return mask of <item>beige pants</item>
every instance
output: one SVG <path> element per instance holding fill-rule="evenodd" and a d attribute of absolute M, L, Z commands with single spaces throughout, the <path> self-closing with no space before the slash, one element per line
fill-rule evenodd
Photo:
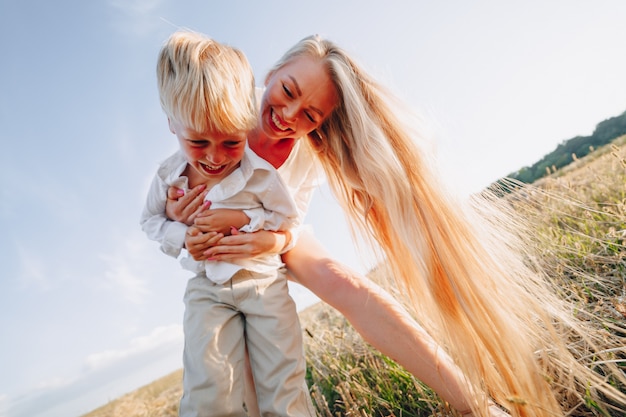
<path fill-rule="evenodd" d="M 184 325 L 185 343 L 183 361 L 184 366 L 183 393 L 179 413 L 181 417 L 206 417 L 247 416 L 243 407 L 244 397 L 244 354 L 247 345 L 260 408 L 261 416 L 315 416 L 305 380 L 305 363 L 301 330 L 294 302 L 288 294 L 287 280 L 283 272 L 266 276 L 254 275 L 248 271 L 240 271 L 230 280 L 223 284 L 215 284 L 202 274 L 192 278 L 188 283 L 184 299 L 185 305 Z"/>

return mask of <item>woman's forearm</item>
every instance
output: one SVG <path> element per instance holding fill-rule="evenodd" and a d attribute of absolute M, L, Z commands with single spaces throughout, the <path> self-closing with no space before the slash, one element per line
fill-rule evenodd
<path fill-rule="evenodd" d="M 332 259 L 324 247 L 310 233 L 303 233 L 292 250 L 283 255 L 283 260 L 295 280 L 310 290 L 321 299 L 342 313 L 366 341 L 383 353 L 396 361 L 416 377 L 428 385 L 459 411 L 470 409 L 470 401 L 475 401 L 462 374 L 447 354 L 435 341 L 406 311 L 390 294 L 370 280 L 336 261 Z"/>

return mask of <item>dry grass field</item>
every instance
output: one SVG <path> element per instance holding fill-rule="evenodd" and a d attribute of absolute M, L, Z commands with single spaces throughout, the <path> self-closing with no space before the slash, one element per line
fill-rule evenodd
<path fill-rule="evenodd" d="M 620 137 L 612 145 L 603 148 L 559 171 L 552 172 L 537 184 L 537 189 L 515 202 L 520 213 L 533 221 L 537 231 L 535 238 L 544 251 L 543 259 L 562 291 L 562 297 L 575 297 L 583 302 L 580 308 L 599 313 L 606 322 L 624 326 L 626 319 L 626 137 Z M 324 304 L 317 304 L 301 313 L 307 356 L 309 387 L 319 415 L 324 417 L 347 416 L 383 416 L 387 417 L 430 416 L 454 416 L 453 412 L 433 393 L 400 367 L 365 343 L 344 318 Z M 177 371 L 108 404 L 82 417 L 123 417 L 176 416 L 177 403 L 181 393 L 182 371 Z M 572 416 L 596 416 L 603 415 L 590 404 L 569 404 Z M 607 331 L 607 336 L 624 338 L 624 334 L 614 334 L 599 322 L 599 331 Z M 617 356 L 616 361 L 626 372 L 626 358 Z"/>

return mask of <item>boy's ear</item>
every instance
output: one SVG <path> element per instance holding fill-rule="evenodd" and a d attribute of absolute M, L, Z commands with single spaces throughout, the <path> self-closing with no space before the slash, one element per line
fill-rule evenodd
<path fill-rule="evenodd" d="M 172 125 L 171 119 L 168 116 L 168 125 L 170 130 L 172 134 L 176 134 L 176 133 L 173 126 Z"/>

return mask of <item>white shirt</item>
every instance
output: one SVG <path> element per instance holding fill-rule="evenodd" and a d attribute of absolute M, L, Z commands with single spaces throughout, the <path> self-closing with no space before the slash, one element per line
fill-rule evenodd
<path fill-rule="evenodd" d="M 308 140 L 303 138 L 296 141 L 295 145 L 286 161 L 278 168 L 278 172 L 283 180 L 296 204 L 298 211 L 298 217 L 299 225 L 303 223 L 315 190 L 325 182 L 325 174 L 317 158 L 307 145 L 301 141 Z"/>
<path fill-rule="evenodd" d="M 205 199 L 212 202 L 211 208 L 242 209 L 252 221 L 239 230 L 245 232 L 252 232 L 260 229 L 282 231 L 296 227 L 301 221 L 300 210 L 290 196 L 291 188 L 285 185 L 275 169 L 246 146 L 240 166 L 220 182 L 211 188 Z M 188 190 L 188 179 L 181 175 L 188 163 L 179 150 L 161 164 L 152 182 L 140 221 L 142 228 L 149 238 L 161 242 L 161 250 L 171 256 L 178 257 L 183 247 L 187 225 L 167 219 L 165 212 L 168 187 L 173 186 Z M 239 270 L 245 269 L 255 272 L 263 272 L 278 268 L 282 265 L 279 256 L 269 256 L 238 260 L 233 262 L 197 261 L 188 255 L 181 260 L 181 265 L 186 269 L 197 273 L 205 270 L 208 278 L 220 284 L 226 281 Z M 305 179 L 300 174 L 293 177 L 296 182 Z"/>

